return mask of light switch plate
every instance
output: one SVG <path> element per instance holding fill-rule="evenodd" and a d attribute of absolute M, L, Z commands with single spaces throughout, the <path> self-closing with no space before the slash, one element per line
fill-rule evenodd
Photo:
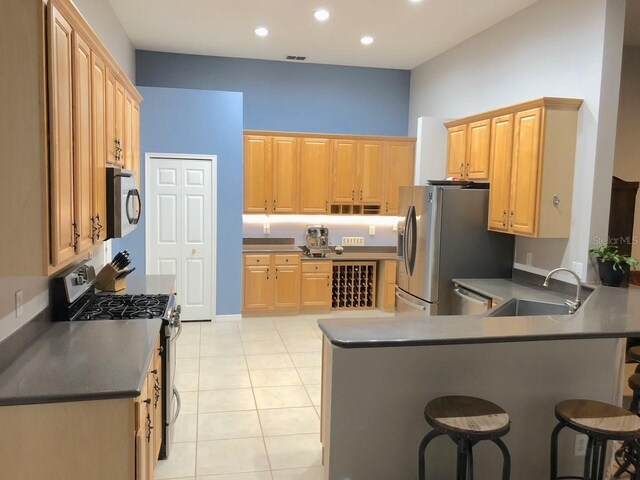
<path fill-rule="evenodd" d="M 581 279 L 582 280 L 584 280 L 584 264 L 580 262 L 572 262 L 572 267 L 573 271 L 577 273 Z"/>
<path fill-rule="evenodd" d="M 23 290 L 20 290 L 15 293 L 15 305 L 16 317 L 20 317 L 23 313 L 24 308 L 23 301 Z"/>
<path fill-rule="evenodd" d="M 528 266 L 532 266 L 533 260 L 533 256 L 531 252 L 527 252 L 526 255 L 526 265 Z"/>
<path fill-rule="evenodd" d="M 268 223 L 264 224 L 263 225 L 263 234 L 268 235 L 270 234 L 270 224 L 266 224 Z"/>
<path fill-rule="evenodd" d="M 376 233 L 376 227 L 372 225 L 373 226 L 369 226 L 369 235 L 375 235 Z"/>

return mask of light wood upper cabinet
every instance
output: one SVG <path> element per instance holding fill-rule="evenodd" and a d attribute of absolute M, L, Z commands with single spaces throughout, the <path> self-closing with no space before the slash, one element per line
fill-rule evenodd
<path fill-rule="evenodd" d="M 448 137 L 447 158 L 446 175 L 448 177 L 453 177 L 464 178 L 467 155 L 467 125 L 460 125 L 458 126 L 450 127 L 448 130 Z"/>
<path fill-rule="evenodd" d="M 383 174 L 383 150 L 384 146 L 383 142 L 375 141 L 358 141 L 358 148 L 357 170 L 358 186 L 356 193 L 360 204 L 382 204 L 383 186 L 382 176 Z"/>
<path fill-rule="evenodd" d="M 72 30 L 71 26 L 52 4 L 49 8 L 49 63 L 50 129 L 51 133 L 50 164 L 51 216 L 51 259 L 54 266 L 63 264 L 75 256 L 74 217 L 74 189 L 73 132 L 73 89 L 72 66 L 73 59 Z"/>
<path fill-rule="evenodd" d="M 334 139 L 332 143 L 331 170 L 332 194 L 332 203 L 349 205 L 355 203 L 356 199 L 357 154 L 357 143 L 355 140 L 343 139 Z"/>
<path fill-rule="evenodd" d="M 137 189 L 140 190 L 140 177 L 141 173 L 140 162 L 140 109 L 139 103 L 133 102 L 132 109 L 132 128 L 131 137 L 132 147 L 131 145 L 132 153 L 132 169 L 136 174 Z"/>
<path fill-rule="evenodd" d="M 105 126 L 106 136 L 107 158 L 107 163 L 115 164 L 119 163 L 120 151 L 118 147 L 116 128 L 116 87 L 117 81 L 114 74 L 107 68 L 107 72 L 105 88 Z"/>
<path fill-rule="evenodd" d="M 512 113 L 492 119 L 490 150 L 490 159 L 492 167 L 490 173 L 489 214 L 488 225 L 491 230 L 507 232 L 509 228 L 509 220 L 511 189 L 511 168 L 513 145 L 513 139 L 514 117 Z"/>
<path fill-rule="evenodd" d="M 133 100 L 129 94 L 125 92 L 124 99 L 123 135 L 122 136 L 123 160 L 124 168 L 128 170 L 133 170 Z"/>
<path fill-rule="evenodd" d="M 91 79 L 92 72 L 91 51 L 88 44 L 75 32 L 73 36 L 74 58 L 74 95 L 73 99 L 74 105 L 74 185 L 76 244 L 76 253 L 87 251 L 92 246 L 94 238 L 93 181 L 92 123 L 91 104 L 91 92 L 92 88 Z"/>
<path fill-rule="evenodd" d="M 538 199 L 538 190 L 540 185 L 541 163 L 539 156 L 540 151 L 542 112 L 541 107 L 516 113 L 515 117 L 514 146 L 512 164 L 512 182 L 510 208 L 510 228 L 513 233 L 532 235 L 536 232 L 536 226 Z"/>
<path fill-rule="evenodd" d="M 329 212 L 330 195 L 330 172 L 331 144 L 329 139 L 313 138 L 301 138 L 300 169 L 300 213 L 325 213 Z"/>
<path fill-rule="evenodd" d="M 94 223 L 94 242 L 105 240 L 107 231 L 106 226 L 106 161 L 107 157 L 106 134 L 106 105 L 105 98 L 107 72 L 105 62 L 93 51 L 91 57 L 92 67 L 91 84 L 92 82 L 91 98 L 93 166 L 93 201 Z"/>
<path fill-rule="evenodd" d="M 383 213 L 389 215 L 397 215 L 399 207 L 399 187 L 404 186 L 413 185 L 414 180 L 415 147 L 412 142 L 389 142 L 386 146 L 385 159 L 385 199 Z"/>
<path fill-rule="evenodd" d="M 470 123 L 467 128 L 467 138 L 468 142 L 467 149 L 466 178 L 473 180 L 487 180 L 489 177 L 490 136 L 491 122 L 490 118 Z"/>
<path fill-rule="evenodd" d="M 244 211 L 247 213 L 268 213 L 270 206 L 270 200 L 272 196 L 271 190 L 272 186 L 271 178 L 271 138 L 267 136 L 252 136 L 244 137 Z"/>
<path fill-rule="evenodd" d="M 116 160 L 116 164 L 125 167 L 125 144 L 124 146 L 125 138 L 125 92 L 124 88 L 120 82 L 116 81 L 115 87 L 114 108 L 115 142 L 117 151 Z"/>
<path fill-rule="evenodd" d="M 299 143 L 297 138 L 287 137 L 274 137 L 272 140 L 272 166 L 273 170 L 272 199 L 271 211 L 274 213 L 295 213 L 298 208 L 298 185 Z"/>

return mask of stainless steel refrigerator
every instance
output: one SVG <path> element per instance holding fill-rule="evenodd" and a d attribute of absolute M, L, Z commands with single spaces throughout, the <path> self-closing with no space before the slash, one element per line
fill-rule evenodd
<path fill-rule="evenodd" d="M 424 312 L 431 315 L 447 315 L 453 313 L 453 278 L 510 278 L 514 255 L 514 236 L 487 231 L 489 188 L 465 188 L 457 186 L 426 186 L 400 187 L 400 214 L 404 216 L 398 223 L 398 269 L 396 293 L 397 301 L 397 311 L 401 313 L 415 313 Z"/>

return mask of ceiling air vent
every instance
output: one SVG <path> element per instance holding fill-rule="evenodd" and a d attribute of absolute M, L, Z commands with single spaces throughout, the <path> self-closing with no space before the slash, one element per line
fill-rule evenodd
<path fill-rule="evenodd" d="M 303 56 L 287 55 L 286 58 L 287 60 L 300 61 L 305 61 L 307 57 Z"/>

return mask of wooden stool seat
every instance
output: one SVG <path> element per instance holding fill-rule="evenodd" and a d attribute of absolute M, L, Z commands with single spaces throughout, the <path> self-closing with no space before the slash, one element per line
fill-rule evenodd
<path fill-rule="evenodd" d="M 464 396 L 443 396 L 430 401 L 425 408 L 425 419 L 433 428 L 448 434 L 461 434 L 469 436 L 500 436 L 506 434 L 510 428 L 510 420 L 508 414 L 499 406 L 489 401 L 479 398 Z"/>
<path fill-rule="evenodd" d="M 640 390 L 640 373 L 635 373 L 629 377 L 628 384 L 629 386 L 634 392 Z"/>
<path fill-rule="evenodd" d="M 611 438 L 617 438 L 640 435 L 640 417 L 633 413 L 620 407 L 597 401 L 579 400 L 567 400 L 559 403 L 555 408 L 556 417 L 574 429 L 589 435 L 598 434 Z"/>
<path fill-rule="evenodd" d="M 636 346 L 631 348 L 628 350 L 628 357 L 637 362 L 640 362 L 640 346 Z"/>

